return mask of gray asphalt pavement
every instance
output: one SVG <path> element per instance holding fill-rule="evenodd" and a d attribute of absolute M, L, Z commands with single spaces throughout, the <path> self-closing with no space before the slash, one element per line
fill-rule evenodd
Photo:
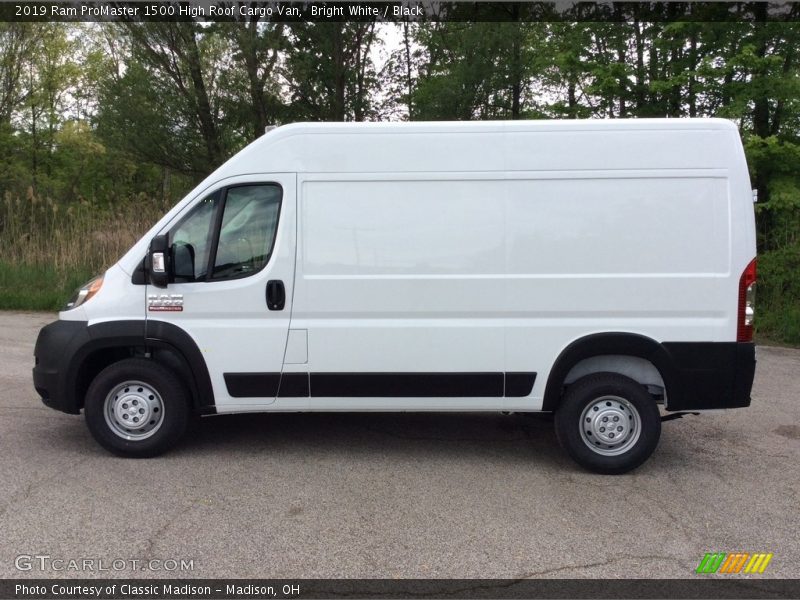
<path fill-rule="evenodd" d="M 760 347 L 752 407 L 665 422 L 659 449 L 645 465 L 630 475 L 613 477 L 588 474 L 572 463 L 558 446 L 550 421 L 492 414 L 301 414 L 211 417 L 203 420 L 177 449 L 157 460 L 125 460 L 109 455 L 91 439 L 82 417 L 61 414 L 43 406 L 31 385 L 32 350 L 38 329 L 54 315 L 0 312 L 0 577 L 85 576 L 292 577 L 690 577 L 706 551 L 772 552 L 775 556 L 762 577 L 800 577 L 800 350 Z M 64 571 L 53 571 L 51 560 L 127 561 L 123 570 L 79 573 L 63 563 Z M 191 572 L 133 571 L 130 560 L 193 560 Z M 49 555 L 51 559 L 21 559 L 32 570 L 18 571 L 19 556 Z"/>

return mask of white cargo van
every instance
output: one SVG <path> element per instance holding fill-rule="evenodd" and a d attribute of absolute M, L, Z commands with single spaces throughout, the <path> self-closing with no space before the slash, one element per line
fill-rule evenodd
<path fill-rule="evenodd" d="M 173 208 L 117 264 L 79 290 L 55 322 L 42 329 L 35 349 L 34 385 L 46 405 L 72 414 L 84 411 L 90 431 L 102 446 L 124 456 L 153 456 L 178 441 L 191 414 L 282 411 L 553 411 L 558 439 L 577 463 L 599 472 L 620 473 L 640 465 L 652 452 L 660 436 L 661 412 L 748 407 L 755 366 L 750 295 L 755 279 L 755 234 L 753 201 L 742 145 L 735 125 L 721 119 L 353 124 L 295 124 L 274 129 L 229 160 Z"/>

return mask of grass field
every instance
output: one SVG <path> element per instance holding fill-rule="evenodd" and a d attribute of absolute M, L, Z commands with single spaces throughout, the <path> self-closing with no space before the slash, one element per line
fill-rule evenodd
<path fill-rule="evenodd" d="M 104 205 L 83 201 L 62 205 L 29 192 L 25 198 L 6 195 L 0 206 L 0 309 L 33 310 L 56 310 L 61 308 L 76 288 L 94 275 L 101 273 L 120 258 L 169 208 L 165 202 L 141 195 L 116 205 Z"/>
<path fill-rule="evenodd" d="M 89 279 L 93 274 L 90 268 L 71 268 L 60 270 L 50 266 L 15 264 L 0 261 L 0 309 L 55 311 L 61 309 L 74 290 Z"/>

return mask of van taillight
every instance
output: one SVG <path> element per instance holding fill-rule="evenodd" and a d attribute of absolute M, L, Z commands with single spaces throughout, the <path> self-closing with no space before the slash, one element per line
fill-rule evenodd
<path fill-rule="evenodd" d="M 755 298 L 756 271 L 757 259 L 754 258 L 748 265 L 742 273 L 739 284 L 738 312 L 737 317 L 737 342 L 751 342 L 753 337 L 754 302 Z"/>

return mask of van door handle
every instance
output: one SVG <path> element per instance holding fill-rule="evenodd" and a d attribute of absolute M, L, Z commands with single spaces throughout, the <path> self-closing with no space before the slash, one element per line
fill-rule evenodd
<path fill-rule="evenodd" d="M 279 311 L 284 309 L 286 296 L 283 282 L 279 280 L 271 280 L 267 282 L 266 293 L 266 297 L 268 309 L 272 311 Z"/>

